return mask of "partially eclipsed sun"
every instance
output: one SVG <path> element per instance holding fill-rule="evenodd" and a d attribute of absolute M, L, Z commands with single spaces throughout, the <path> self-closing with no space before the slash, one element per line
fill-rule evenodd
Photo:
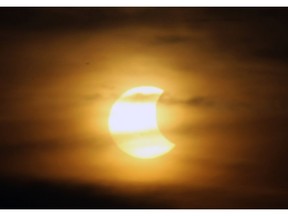
<path fill-rule="evenodd" d="M 159 88 L 148 86 L 144 86 L 142 87 L 137 87 L 129 90 L 122 94 L 112 107 L 109 119 L 109 129 L 115 142 L 119 148 L 128 154 L 134 157 L 146 159 L 158 157 L 167 153 L 175 146 L 162 135 L 158 127 L 157 120 L 157 112 L 156 105 L 157 101 L 163 92 L 163 90 Z"/>

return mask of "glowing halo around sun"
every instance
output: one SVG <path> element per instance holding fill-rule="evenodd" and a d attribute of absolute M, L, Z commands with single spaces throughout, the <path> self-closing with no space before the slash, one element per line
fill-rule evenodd
<path fill-rule="evenodd" d="M 157 120 L 157 109 L 156 105 L 159 98 L 164 91 L 160 88 L 149 86 L 141 86 L 129 90 L 122 94 L 112 107 L 109 118 L 109 130 L 115 142 L 120 149 L 133 157 L 145 159 L 155 158 L 166 154 L 174 148 L 174 144 L 172 143 L 163 136 L 158 127 Z"/>

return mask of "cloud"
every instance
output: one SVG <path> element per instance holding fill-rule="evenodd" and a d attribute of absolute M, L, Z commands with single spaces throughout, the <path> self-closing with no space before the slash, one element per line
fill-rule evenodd
<path fill-rule="evenodd" d="M 172 96 L 167 94 L 165 94 L 160 98 L 159 102 L 162 103 L 170 105 L 182 105 L 195 106 L 210 107 L 215 105 L 215 100 L 214 102 L 211 98 L 200 96 L 198 96 L 186 99 L 182 99 L 175 97 Z"/>
<path fill-rule="evenodd" d="M 152 40 L 152 45 L 164 45 L 175 44 L 179 44 L 189 42 L 190 39 L 191 41 L 191 38 L 187 36 L 184 36 L 173 34 L 169 35 L 157 36 Z"/>
<path fill-rule="evenodd" d="M 100 100 L 104 98 L 104 96 L 99 93 L 97 93 L 93 94 L 84 96 L 84 100 L 89 101 L 96 101 Z"/>
<path fill-rule="evenodd" d="M 151 102 L 155 100 L 158 96 L 157 94 L 143 94 L 140 93 L 136 94 L 123 98 L 124 101 L 133 102 Z"/>
<path fill-rule="evenodd" d="M 94 100 L 94 102 L 99 101 L 108 101 L 115 100 L 120 96 L 113 93 L 105 92 L 103 93 L 99 93 L 89 94 L 82 97 L 85 101 L 93 102 Z"/>
<path fill-rule="evenodd" d="M 172 96 L 166 93 L 165 93 L 160 97 L 158 102 L 163 104 L 170 105 L 183 105 L 199 107 L 204 107 L 208 108 L 220 106 L 219 105 L 220 102 L 213 99 L 209 97 L 199 96 L 192 97 L 187 99 L 183 99 L 175 97 Z M 88 95 L 84 97 L 84 100 L 90 101 L 107 100 L 113 100 L 117 99 L 117 95 L 113 94 L 104 94 L 96 93 L 94 94 Z M 156 95 L 135 94 L 137 95 L 133 95 L 126 98 L 127 101 L 131 101 L 135 102 L 137 101 L 141 101 L 141 102 L 154 100 Z M 224 106 L 228 106 L 227 104 Z"/>
<path fill-rule="evenodd" d="M 77 182 L 45 180 L 40 178 L 33 179 L 25 178 L 27 179 L 4 178 L 0 178 L 0 189 L 2 193 L 0 200 L 0 208 L 69 208 L 87 208 L 91 209 L 95 208 L 99 209 L 103 209 L 115 208 L 119 209 L 126 208 L 150 208 L 169 207 L 167 204 L 160 200 L 154 199 L 148 192 L 149 199 L 146 197 L 137 196 L 130 195 L 102 184 L 85 184 Z M 18 194 L 20 189 L 22 193 Z"/>
<path fill-rule="evenodd" d="M 206 97 L 196 97 L 188 99 L 185 103 L 189 105 L 196 106 L 201 106 L 208 107 L 215 106 L 215 101 L 212 100 Z"/>
<path fill-rule="evenodd" d="M 236 101 L 227 101 L 223 99 L 210 97 L 208 96 L 196 96 L 185 99 L 174 97 L 168 94 L 165 94 L 161 97 L 160 98 L 159 103 L 162 103 L 168 105 L 180 105 L 197 107 L 206 108 L 224 109 L 228 110 L 241 109 L 248 109 L 250 105 L 234 100 Z"/>
<path fill-rule="evenodd" d="M 123 185 L 122 188 L 118 188 L 103 184 L 91 184 L 67 181 L 44 180 L 40 178 L 36 179 L 28 179 L 2 178 L 0 186 L 2 193 L 0 200 L 0 207 L 5 208 L 69 208 L 73 209 L 77 208 L 102 209 L 148 209 L 191 208 L 213 208 L 287 208 L 287 203 L 286 194 L 257 193 L 253 191 L 244 190 L 240 190 L 236 188 L 196 188 L 194 187 L 186 188 L 170 185 L 143 186 L 129 185 Z"/>

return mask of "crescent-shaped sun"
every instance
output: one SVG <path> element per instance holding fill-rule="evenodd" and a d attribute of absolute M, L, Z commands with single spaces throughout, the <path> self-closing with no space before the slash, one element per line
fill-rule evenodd
<path fill-rule="evenodd" d="M 141 86 L 129 90 L 122 94 L 112 107 L 109 119 L 109 130 L 116 144 L 121 150 L 134 157 L 146 159 L 158 157 L 165 154 L 174 148 L 174 144 L 165 138 L 158 128 L 157 119 L 157 112 L 156 105 L 159 98 L 164 91 L 160 88 L 149 86 Z"/>

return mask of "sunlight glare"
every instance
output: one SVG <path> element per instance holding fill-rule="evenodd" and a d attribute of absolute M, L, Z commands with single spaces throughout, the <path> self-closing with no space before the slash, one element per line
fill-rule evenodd
<path fill-rule="evenodd" d="M 141 158 L 154 158 L 164 154 L 171 150 L 175 146 L 165 138 L 161 133 L 158 127 L 157 120 L 157 101 L 163 92 L 162 89 L 154 87 L 145 86 L 134 88 L 126 92 L 116 101 L 111 110 L 109 121 L 109 129 L 117 145 L 125 152 L 134 157 Z"/>

